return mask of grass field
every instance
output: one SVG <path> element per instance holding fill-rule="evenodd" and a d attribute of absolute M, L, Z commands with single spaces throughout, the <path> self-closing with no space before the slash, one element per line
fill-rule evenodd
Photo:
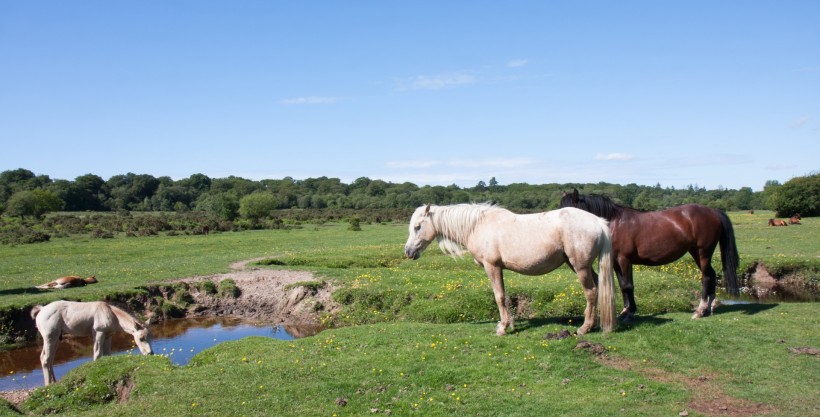
<path fill-rule="evenodd" d="M 596 332 L 584 338 L 603 347 L 606 359 L 576 346 L 578 339 L 548 340 L 545 335 L 576 326 L 584 304 L 577 278 L 565 268 L 539 278 L 507 274 L 507 286 L 521 317 L 517 332 L 505 337 L 493 336 L 497 314 L 485 273 L 468 259 L 454 260 L 431 248 L 415 263 L 401 258 L 407 225 L 364 225 L 361 232 L 348 231 L 345 225 L 330 224 L 300 229 L 167 237 L 96 239 L 60 239 L 42 244 L 0 248 L 0 309 L 43 303 L 68 294 L 32 292 L 31 287 L 63 275 L 96 275 L 101 283 L 71 290 L 72 299 L 93 299 L 166 280 L 227 271 L 230 262 L 259 257 L 274 258 L 281 268 L 310 270 L 342 287 L 334 296 L 345 308 L 329 321 L 338 326 L 313 337 L 287 342 L 257 337 L 219 345 L 198 355 L 188 367 L 174 367 L 163 357 L 115 357 L 80 367 L 55 386 L 37 390 L 23 408 L 32 413 L 60 412 L 72 415 L 353 415 L 388 413 L 395 415 L 677 415 L 684 410 L 691 415 L 817 415 L 820 410 L 820 361 L 814 356 L 789 352 L 789 348 L 820 347 L 820 309 L 814 304 L 723 305 L 715 316 L 696 321 L 689 319 L 694 292 L 699 290 L 699 274 L 688 258 L 663 267 L 637 269 L 636 290 L 641 319 L 606 336 Z M 803 225 L 772 229 L 765 224 L 771 213 L 732 213 L 743 267 L 757 261 L 773 265 L 799 265 L 812 272 L 820 269 L 819 221 L 804 218 Z M 117 404 L 117 383 L 131 394 L 128 401 Z"/>

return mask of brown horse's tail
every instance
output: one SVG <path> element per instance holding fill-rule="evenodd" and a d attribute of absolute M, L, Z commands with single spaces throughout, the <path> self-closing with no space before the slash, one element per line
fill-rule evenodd
<path fill-rule="evenodd" d="M 718 215 L 720 219 L 722 228 L 719 242 L 722 261 L 723 271 L 726 283 L 726 289 L 729 294 L 735 296 L 739 295 L 739 290 L 737 276 L 737 270 L 739 262 L 739 257 L 735 239 L 733 227 L 731 221 L 727 215 L 721 211 L 717 211 Z"/>
<path fill-rule="evenodd" d="M 614 330 L 617 324 L 617 320 L 615 307 L 614 276 L 612 257 L 612 249 L 611 238 L 608 223 L 605 219 L 598 219 L 602 230 L 601 249 L 599 256 L 598 300 L 598 307 L 600 316 L 601 328 L 605 333 Z"/>

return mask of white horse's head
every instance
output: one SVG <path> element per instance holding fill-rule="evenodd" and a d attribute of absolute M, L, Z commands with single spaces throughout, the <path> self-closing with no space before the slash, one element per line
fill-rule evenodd
<path fill-rule="evenodd" d="M 431 218 L 430 205 L 428 205 L 417 208 L 411 218 L 409 226 L 409 236 L 405 246 L 405 255 L 414 260 L 418 259 L 426 248 L 436 237 L 437 232 Z"/>
<path fill-rule="evenodd" d="M 144 355 L 149 355 L 153 354 L 152 348 L 150 343 L 151 341 L 151 333 L 149 327 L 145 324 L 135 321 L 135 330 L 132 334 L 135 342 L 140 351 Z"/>

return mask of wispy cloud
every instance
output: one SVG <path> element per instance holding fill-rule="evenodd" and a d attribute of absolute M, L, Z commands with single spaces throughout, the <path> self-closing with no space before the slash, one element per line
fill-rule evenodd
<path fill-rule="evenodd" d="M 635 157 L 633 155 L 624 153 L 610 153 L 606 154 L 602 153 L 597 153 L 594 158 L 595 160 L 608 161 L 624 161 L 631 160 Z"/>
<path fill-rule="evenodd" d="M 428 168 L 443 164 L 441 161 L 433 160 L 409 160 L 407 161 L 388 161 L 386 164 L 387 167 L 393 169 L 418 168 Z"/>
<path fill-rule="evenodd" d="M 448 166 L 466 168 L 515 168 L 532 165 L 536 163 L 536 161 L 530 158 L 525 158 L 495 158 L 475 160 L 451 160 L 446 163 Z"/>
<path fill-rule="evenodd" d="M 808 66 L 806 67 L 802 67 L 795 70 L 794 71 L 794 72 L 803 73 L 811 73 L 820 72 L 820 66 Z"/>
<path fill-rule="evenodd" d="M 771 164 L 764 166 L 765 170 L 772 171 L 790 170 L 793 169 L 797 168 L 797 164 L 791 164 L 785 163 L 787 164 Z"/>
<path fill-rule="evenodd" d="M 501 168 L 505 169 L 516 168 L 534 165 L 537 161 L 530 158 L 518 157 L 520 158 L 498 158 L 476 159 L 427 160 L 388 161 L 385 166 L 392 169 L 425 168 L 441 167 L 478 169 L 491 168 Z"/>
<path fill-rule="evenodd" d="M 343 100 L 343 97 L 314 96 L 309 96 L 307 97 L 301 97 L 291 98 L 280 100 L 279 104 L 288 105 L 308 105 L 325 104 L 329 104 L 336 103 Z"/>
<path fill-rule="evenodd" d="M 399 80 L 399 90 L 437 90 L 473 84 L 479 80 L 475 76 L 464 72 L 451 73 L 432 75 L 421 75 L 401 80 Z"/>
<path fill-rule="evenodd" d="M 795 129 L 799 129 L 803 127 L 808 124 L 811 120 L 811 118 L 807 116 L 801 116 L 794 120 L 790 125 L 791 128 Z"/>
<path fill-rule="evenodd" d="M 511 68 L 515 68 L 522 67 L 528 64 L 528 60 L 520 59 L 515 59 L 517 60 L 512 60 L 507 63 L 507 67 Z"/>

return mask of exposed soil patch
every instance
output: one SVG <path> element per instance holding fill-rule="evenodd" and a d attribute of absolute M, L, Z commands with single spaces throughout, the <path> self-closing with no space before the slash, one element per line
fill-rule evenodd
<path fill-rule="evenodd" d="M 605 355 L 596 355 L 599 362 L 605 365 L 616 369 L 636 371 L 654 381 L 677 384 L 685 386 L 692 396 L 687 409 L 682 411 L 680 415 L 688 415 L 688 411 L 694 411 L 708 416 L 731 417 L 739 417 L 756 414 L 766 414 L 778 412 L 777 408 L 765 403 L 759 403 L 731 396 L 723 392 L 721 386 L 712 380 L 716 379 L 716 375 L 701 375 L 694 377 L 668 372 L 658 368 L 649 367 L 642 365 L 636 365 L 622 358 L 615 358 Z"/>
<path fill-rule="evenodd" d="M 340 308 L 331 298 L 331 294 L 334 289 L 332 285 L 326 282 L 322 285 L 303 286 L 298 284 L 318 281 L 311 272 L 303 271 L 275 270 L 246 266 L 255 259 L 232 264 L 233 272 L 183 279 L 175 282 L 195 283 L 208 280 L 217 284 L 226 279 L 234 280 L 240 294 L 235 298 L 222 296 L 201 291 L 192 291 L 191 295 L 197 307 L 195 311 L 189 311 L 190 316 L 233 316 L 247 319 L 288 324 L 319 324 L 321 313 L 333 313 Z"/>
<path fill-rule="evenodd" d="M 555 333 L 548 333 L 545 337 L 546 340 L 562 340 L 571 336 L 571 334 L 568 330 L 564 329 L 560 331 Z"/>
<path fill-rule="evenodd" d="M 763 262 L 754 262 L 748 268 L 743 275 L 741 291 L 758 300 L 787 301 L 797 301 L 808 302 L 820 300 L 820 281 L 808 271 L 798 270 L 782 270 L 773 275 Z"/>
<path fill-rule="evenodd" d="M 794 354 L 803 354 L 812 355 L 818 357 L 820 357 L 820 349 L 809 347 L 798 347 L 794 348 L 789 348 L 789 351 Z"/>
<path fill-rule="evenodd" d="M 19 390 L 0 392 L 0 397 L 6 400 L 13 405 L 15 409 L 19 410 L 21 404 L 29 397 L 31 393 L 34 389 L 22 389 Z"/>

